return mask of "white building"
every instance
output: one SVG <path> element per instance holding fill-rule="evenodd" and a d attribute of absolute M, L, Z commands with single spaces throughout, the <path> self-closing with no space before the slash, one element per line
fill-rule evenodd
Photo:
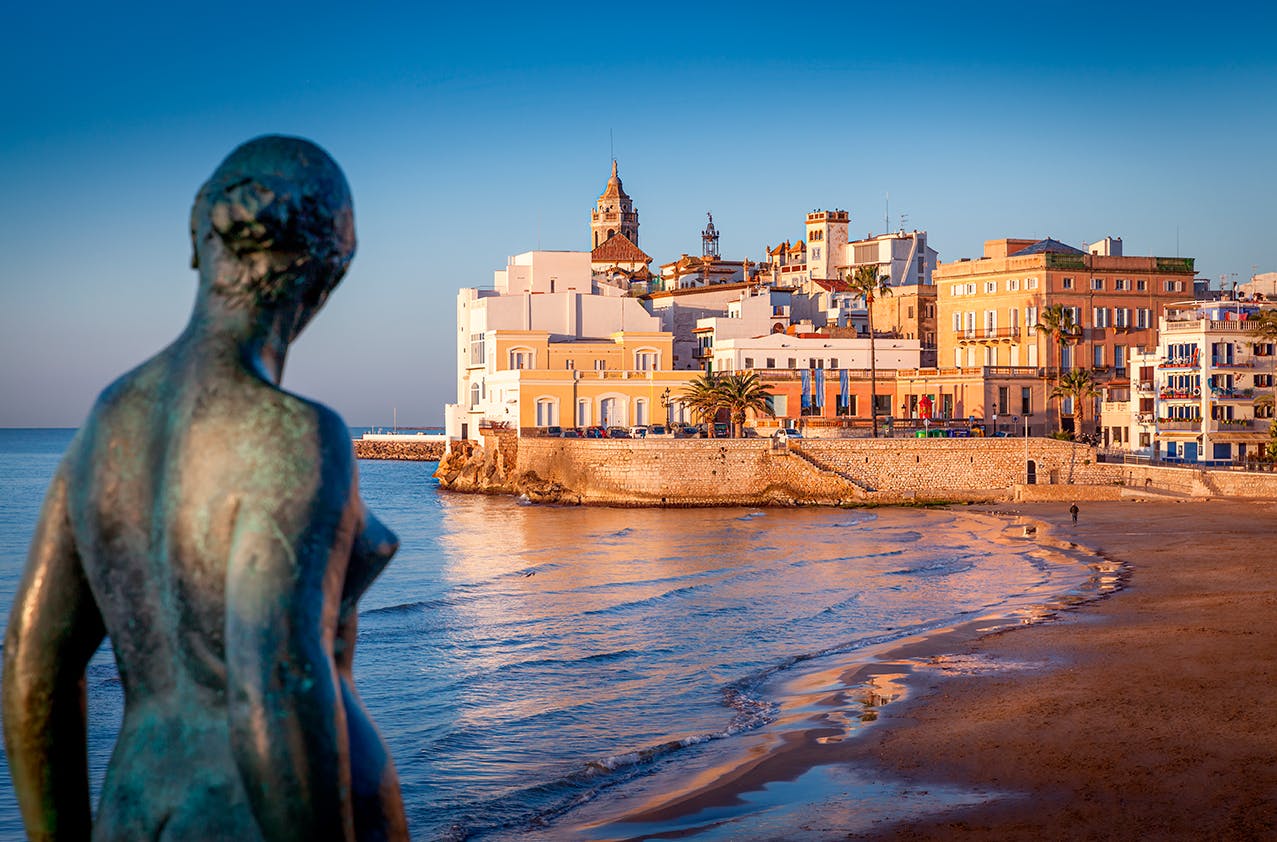
<path fill-rule="evenodd" d="M 900 231 L 866 238 L 849 243 L 843 256 L 838 265 L 839 271 L 853 270 L 862 265 L 878 265 L 880 275 L 887 276 L 892 287 L 932 284 L 932 271 L 937 264 L 938 252 L 927 245 L 927 232 L 915 230 L 910 232 Z"/>
<path fill-rule="evenodd" d="M 1122 401 L 1107 402 L 1102 423 L 1110 443 L 1123 445 L 1139 454 L 1188 463 L 1237 462 L 1259 453 L 1268 439 L 1273 410 L 1277 358 L 1274 354 L 1274 343 L 1252 337 L 1246 318 L 1273 306 L 1250 302 L 1192 302 L 1168 307 L 1166 315 L 1159 320 L 1158 348 L 1152 352 L 1131 354 L 1132 385 L 1123 420 L 1113 416 L 1124 406 Z M 1111 429 L 1119 425 L 1127 427 L 1125 434 Z"/>
<path fill-rule="evenodd" d="M 613 293 L 591 294 L 589 252 L 531 252 L 512 257 L 506 269 L 496 272 L 495 290 L 460 289 L 457 298 L 457 402 L 445 406 L 446 433 L 453 438 L 477 438 L 479 421 L 505 409 L 491 404 L 496 398 L 487 380 L 502 370 L 544 367 L 545 361 L 506 359 L 518 351 L 517 334 L 526 335 L 529 348 L 542 344 L 557 347 L 569 342 L 618 347 L 618 335 L 638 336 L 661 333 L 661 320 L 647 312 L 638 300 Z M 668 359 L 653 367 L 668 368 Z"/>
<path fill-rule="evenodd" d="M 812 334 L 793 335 L 776 333 L 759 337 L 723 340 L 712 349 L 713 371 L 725 373 L 743 370 L 792 369 L 870 369 L 870 338 L 831 336 Z M 916 369 L 920 367 L 921 344 L 916 340 L 878 338 L 874 343 L 874 359 L 879 370 L 898 369 Z"/>

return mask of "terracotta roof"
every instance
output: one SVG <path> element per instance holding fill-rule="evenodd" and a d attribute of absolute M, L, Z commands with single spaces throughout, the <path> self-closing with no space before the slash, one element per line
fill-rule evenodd
<path fill-rule="evenodd" d="M 832 292 L 852 292 L 850 282 L 842 279 L 813 279 L 813 283 L 825 290 Z"/>
<path fill-rule="evenodd" d="M 591 251 L 591 262 L 630 262 L 648 263 L 653 259 L 639 248 L 623 234 L 617 233 Z"/>
<path fill-rule="evenodd" d="M 789 250 L 791 253 L 795 253 L 802 252 L 806 250 L 806 245 L 803 240 L 798 240 L 791 246 Z"/>

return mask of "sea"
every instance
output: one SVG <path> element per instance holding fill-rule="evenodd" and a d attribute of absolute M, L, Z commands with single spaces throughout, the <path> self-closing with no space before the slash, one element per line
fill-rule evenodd
<path fill-rule="evenodd" d="M 402 549 L 362 601 L 355 670 L 357 687 L 395 757 L 413 839 L 613 838 L 629 835 L 605 820 L 632 799 L 686 780 L 774 729 L 799 678 L 855 660 L 896 640 L 988 615 L 1027 616 L 1050 599 L 1085 589 L 1093 574 L 1084 559 L 1068 551 L 1021 539 L 960 511 L 917 509 L 643 509 L 542 506 L 513 498 L 443 493 L 431 476 L 435 463 L 360 461 L 361 491 L 370 508 L 398 534 Z M 7 619 L 44 492 L 73 430 L 0 428 L 0 610 Z M 90 780 L 96 797 L 120 722 L 124 699 L 108 645 L 103 646 L 88 667 Z M 0 770 L 0 840 L 24 836 L 6 762 Z M 767 810 L 769 802 L 744 800 L 737 810 Z"/>

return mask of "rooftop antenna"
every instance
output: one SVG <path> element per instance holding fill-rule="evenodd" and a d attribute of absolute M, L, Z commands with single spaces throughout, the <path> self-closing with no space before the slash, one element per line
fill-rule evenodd
<path fill-rule="evenodd" d="M 613 129 L 609 128 L 609 163 L 615 159 L 614 146 L 614 142 Z"/>
<path fill-rule="evenodd" d="M 900 231 L 903 233 L 906 227 L 908 218 L 908 214 L 903 212 L 900 216 Z"/>

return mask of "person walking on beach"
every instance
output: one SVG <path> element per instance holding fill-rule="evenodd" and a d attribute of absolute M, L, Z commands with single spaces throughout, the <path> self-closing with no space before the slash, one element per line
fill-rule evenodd
<path fill-rule="evenodd" d="M 1069 509 L 1072 519 L 1072 524 L 1076 525 L 1078 520 L 1079 508 L 1075 501 Z"/>

